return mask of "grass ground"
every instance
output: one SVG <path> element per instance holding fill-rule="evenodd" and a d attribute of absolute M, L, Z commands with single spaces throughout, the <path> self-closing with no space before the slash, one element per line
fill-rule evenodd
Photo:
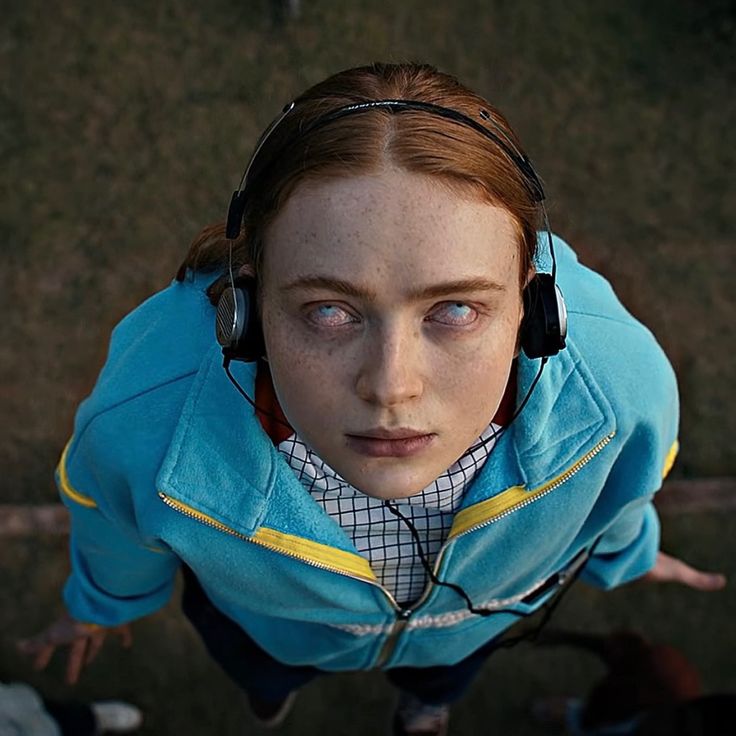
<path fill-rule="evenodd" d="M 554 4 L 532 0 L 372 1 L 305 0 L 299 21 L 278 21 L 268 0 L 124 2 L 8 0 L 0 30 L 0 228 L 2 328 L 0 347 L 1 501 L 37 504 L 55 499 L 51 472 L 70 429 L 74 408 L 93 384 L 111 327 L 124 313 L 170 280 L 189 241 L 202 224 L 221 219 L 257 133 L 292 95 L 335 70 L 376 59 L 422 59 L 454 73 L 494 101 L 517 127 L 549 190 L 553 227 L 579 249 L 582 259 L 610 276 L 627 305 L 653 329 L 676 365 L 682 391 L 682 453 L 673 473 L 684 477 L 736 475 L 733 369 L 733 173 L 736 157 L 735 59 L 736 14 L 729 0 L 638 3 L 577 0 Z M 148 734 L 248 733 L 250 721 L 231 685 L 208 662 L 173 608 L 140 624 L 134 651 L 101 659 L 78 690 L 83 696 L 128 695 L 149 712 Z M 600 631 L 625 623 L 682 646 L 701 665 L 711 688 L 736 688 L 728 651 L 734 648 L 732 591 L 710 597 L 672 588 L 633 587 L 605 595 L 577 590 L 560 610 L 560 621 Z M 500 654 L 456 714 L 457 733 L 478 733 L 478 724 L 499 723 L 498 733 L 536 733 L 524 718 L 530 694 L 562 687 L 581 690 L 598 669 L 578 656 L 521 651 Z M 42 625 L 56 605 L 66 563 L 61 540 L 2 541 L 0 588 L 3 592 L 0 678 L 26 677 L 52 692 L 64 693 L 57 672 L 33 676 L 13 654 L 9 641 Z M 330 679 L 311 687 L 295 713 L 313 731 L 376 733 L 365 712 L 383 713 L 391 697 L 379 677 L 371 674 Z M 734 516 L 713 514 L 678 518 L 665 524 L 666 541 L 684 557 L 734 574 Z M 307 733 L 292 722 L 286 733 Z"/>

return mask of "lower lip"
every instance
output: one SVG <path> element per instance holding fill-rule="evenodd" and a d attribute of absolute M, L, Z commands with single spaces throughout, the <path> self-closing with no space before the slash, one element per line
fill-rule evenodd
<path fill-rule="evenodd" d="M 399 439 L 388 439 L 364 437 L 352 435 L 347 435 L 347 443 L 350 448 L 360 454 L 371 457 L 410 457 L 423 451 L 432 444 L 437 435 L 431 434 L 417 436 Z"/>

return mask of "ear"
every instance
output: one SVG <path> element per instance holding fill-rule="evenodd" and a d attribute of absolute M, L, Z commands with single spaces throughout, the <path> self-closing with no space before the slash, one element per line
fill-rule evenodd
<path fill-rule="evenodd" d="M 527 273 L 524 285 L 524 289 L 530 282 L 537 274 L 536 267 L 533 265 L 531 265 Z"/>
<path fill-rule="evenodd" d="M 251 264 L 248 263 L 241 265 L 237 272 L 237 276 L 240 277 L 251 278 L 255 279 L 256 273 L 254 268 Z"/>
<path fill-rule="evenodd" d="M 256 277 L 256 272 L 252 264 L 246 263 L 239 267 L 237 274 L 237 278 L 249 279 L 255 283 Z M 262 328 L 260 326 L 257 332 L 260 346 L 263 353 L 259 356 L 263 361 L 268 362 L 265 341 L 263 338 Z M 257 290 L 254 283 L 252 289 L 252 294 L 254 303 L 252 306 L 257 310 L 259 322 L 261 308 L 260 301 L 256 296 Z M 255 329 L 253 334 L 256 334 Z"/>
<path fill-rule="evenodd" d="M 524 302 L 523 293 L 529 285 L 531 281 L 535 278 L 537 274 L 536 268 L 533 264 L 527 272 L 522 291 L 522 303 L 521 307 L 519 320 L 518 327 L 521 328 L 522 323 L 525 316 L 524 311 Z"/>
<path fill-rule="evenodd" d="M 525 301 L 523 297 L 523 293 L 526 289 L 531 281 L 536 277 L 536 269 L 533 264 L 527 272 L 522 291 L 521 306 L 518 319 L 517 327 L 516 346 L 515 344 L 514 358 L 518 358 L 521 351 L 521 334 L 525 316 L 525 311 L 524 307 Z"/>

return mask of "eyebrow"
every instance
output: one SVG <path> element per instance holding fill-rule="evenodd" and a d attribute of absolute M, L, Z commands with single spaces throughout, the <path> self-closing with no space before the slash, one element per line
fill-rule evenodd
<path fill-rule="evenodd" d="M 409 299 L 418 300 L 447 296 L 451 294 L 480 291 L 502 293 L 507 290 L 505 286 L 485 278 L 467 278 L 435 284 L 409 292 Z M 307 275 L 296 279 L 282 287 L 280 291 L 289 291 L 301 289 L 312 290 L 321 289 L 328 290 L 348 296 L 370 300 L 374 300 L 377 296 L 375 291 L 361 287 L 345 280 L 325 276 L 313 275 Z"/>

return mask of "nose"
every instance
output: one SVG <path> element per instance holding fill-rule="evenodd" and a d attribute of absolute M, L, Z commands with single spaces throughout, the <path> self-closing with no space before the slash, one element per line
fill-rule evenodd
<path fill-rule="evenodd" d="M 359 397 L 367 402 L 385 407 L 392 407 L 417 398 L 423 393 L 424 383 L 422 368 L 420 336 L 408 326 L 395 325 L 375 331 L 375 335 L 365 341 L 363 355 L 356 379 L 356 390 Z"/>

